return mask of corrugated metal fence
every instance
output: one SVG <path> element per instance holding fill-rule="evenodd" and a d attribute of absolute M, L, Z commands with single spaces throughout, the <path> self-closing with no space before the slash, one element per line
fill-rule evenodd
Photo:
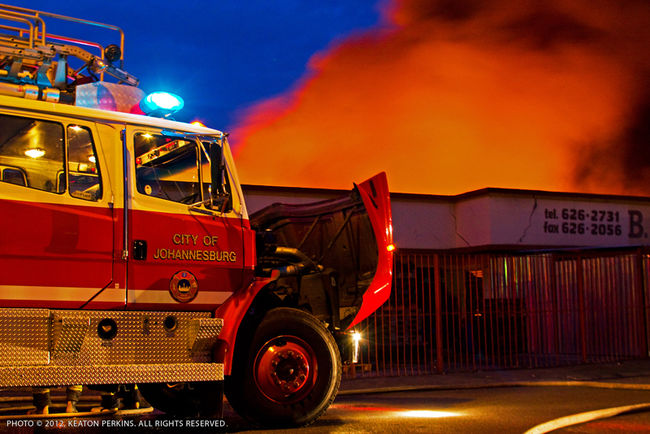
<path fill-rule="evenodd" d="M 648 292 L 650 257 L 646 252 L 636 251 L 595 251 L 531 254 L 400 252 L 396 256 L 392 295 L 385 305 L 357 328 L 364 335 L 357 368 L 348 369 L 348 375 L 413 375 L 438 372 L 482 369 L 544 367 L 648 357 Z"/>

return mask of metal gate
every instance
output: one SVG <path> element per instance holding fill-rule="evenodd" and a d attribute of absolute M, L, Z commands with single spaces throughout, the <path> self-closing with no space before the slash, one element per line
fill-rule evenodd
<path fill-rule="evenodd" d="M 363 375 L 413 375 L 463 370 L 546 367 L 648 357 L 647 307 L 650 256 L 641 250 L 628 251 L 591 251 L 533 254 L 400 252 L 396 255 L 392 293 L 388 303 L 357 327 L 363 337 L 359 361 Z"/>

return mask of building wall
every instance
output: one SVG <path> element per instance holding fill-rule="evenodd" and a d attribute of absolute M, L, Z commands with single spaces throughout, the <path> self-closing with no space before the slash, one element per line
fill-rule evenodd
<path fill-rule="evenodd" d="M 650 198 L 639 197 L 581 194 L 499 189 L 484 189 L 455 196 L 444 196 L 392 193 L 391 198 L 395 244 L 401 249 L 446 249 L 496 247 L 516 249 L 582 247 L 618 247 L 648 245 L 650 228 Z M 304 203 L 332 198 L 348 193 L 343 190 L 311 189 L 255 186 L 244 186 L 248 209 L 252 213 L 275 202 L 294 203 Z"/>
<path fill-rule="evenodd" d="M 457 196 L 391 194 L 394 234 L 397 247 L 390 298 L 375 313 L 355 327 L 364 337 L 359 360 L 363 375 L 413 375 L 463 370 L 547 367 L 648 357 L 650 281 L 650 249 L 635 247 L 648 244 L 647 233 L 650 229 L 650 198 L 610 196 L 495 189 L 486 189 Z M 251 213 L 274 202 L 301 203 L 335 197 L 346 191 L 277 188 L 246 186 L 245 191 Z"/>

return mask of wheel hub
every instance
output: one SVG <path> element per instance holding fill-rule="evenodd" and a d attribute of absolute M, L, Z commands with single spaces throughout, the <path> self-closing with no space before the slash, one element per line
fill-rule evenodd
<path fill-rule="evenodd" d="M 294 336 L 281 336 L 268 341 L 259 351 L 256 358 L 254 371 L 256 383 L 262 393 L 270 399 L 277 402 L 288 403 L 298 401 L 308 394 L 312 388 L 317 366 L 315 357 L 312 348 L 304 341 Z"/>

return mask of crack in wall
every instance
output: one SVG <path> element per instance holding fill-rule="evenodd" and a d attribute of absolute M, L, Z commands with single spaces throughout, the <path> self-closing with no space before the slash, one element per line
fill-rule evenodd
<path fill-rule="evenodd" d="M 533 207 L 529 216 L 528 226 L 525 228 L 521 236 L 517 242 L 522 243 L 527 234 L 528 230 L 531 229 L 533 216 L 538 206 L 537 196 L 533 196 L 534 202 Z"/>
<path fill-rule="evenodd" d="M 454 211 L 450 211 L 450 215 L 451 215 L 454 221 L 454 229 L 457 236 L 465 242 L 467 246 L 471 246 L 471 244 L 462 236 L 458 230 L 457 219 L 455 213 L 455 208 L 454 206 Z"/>

